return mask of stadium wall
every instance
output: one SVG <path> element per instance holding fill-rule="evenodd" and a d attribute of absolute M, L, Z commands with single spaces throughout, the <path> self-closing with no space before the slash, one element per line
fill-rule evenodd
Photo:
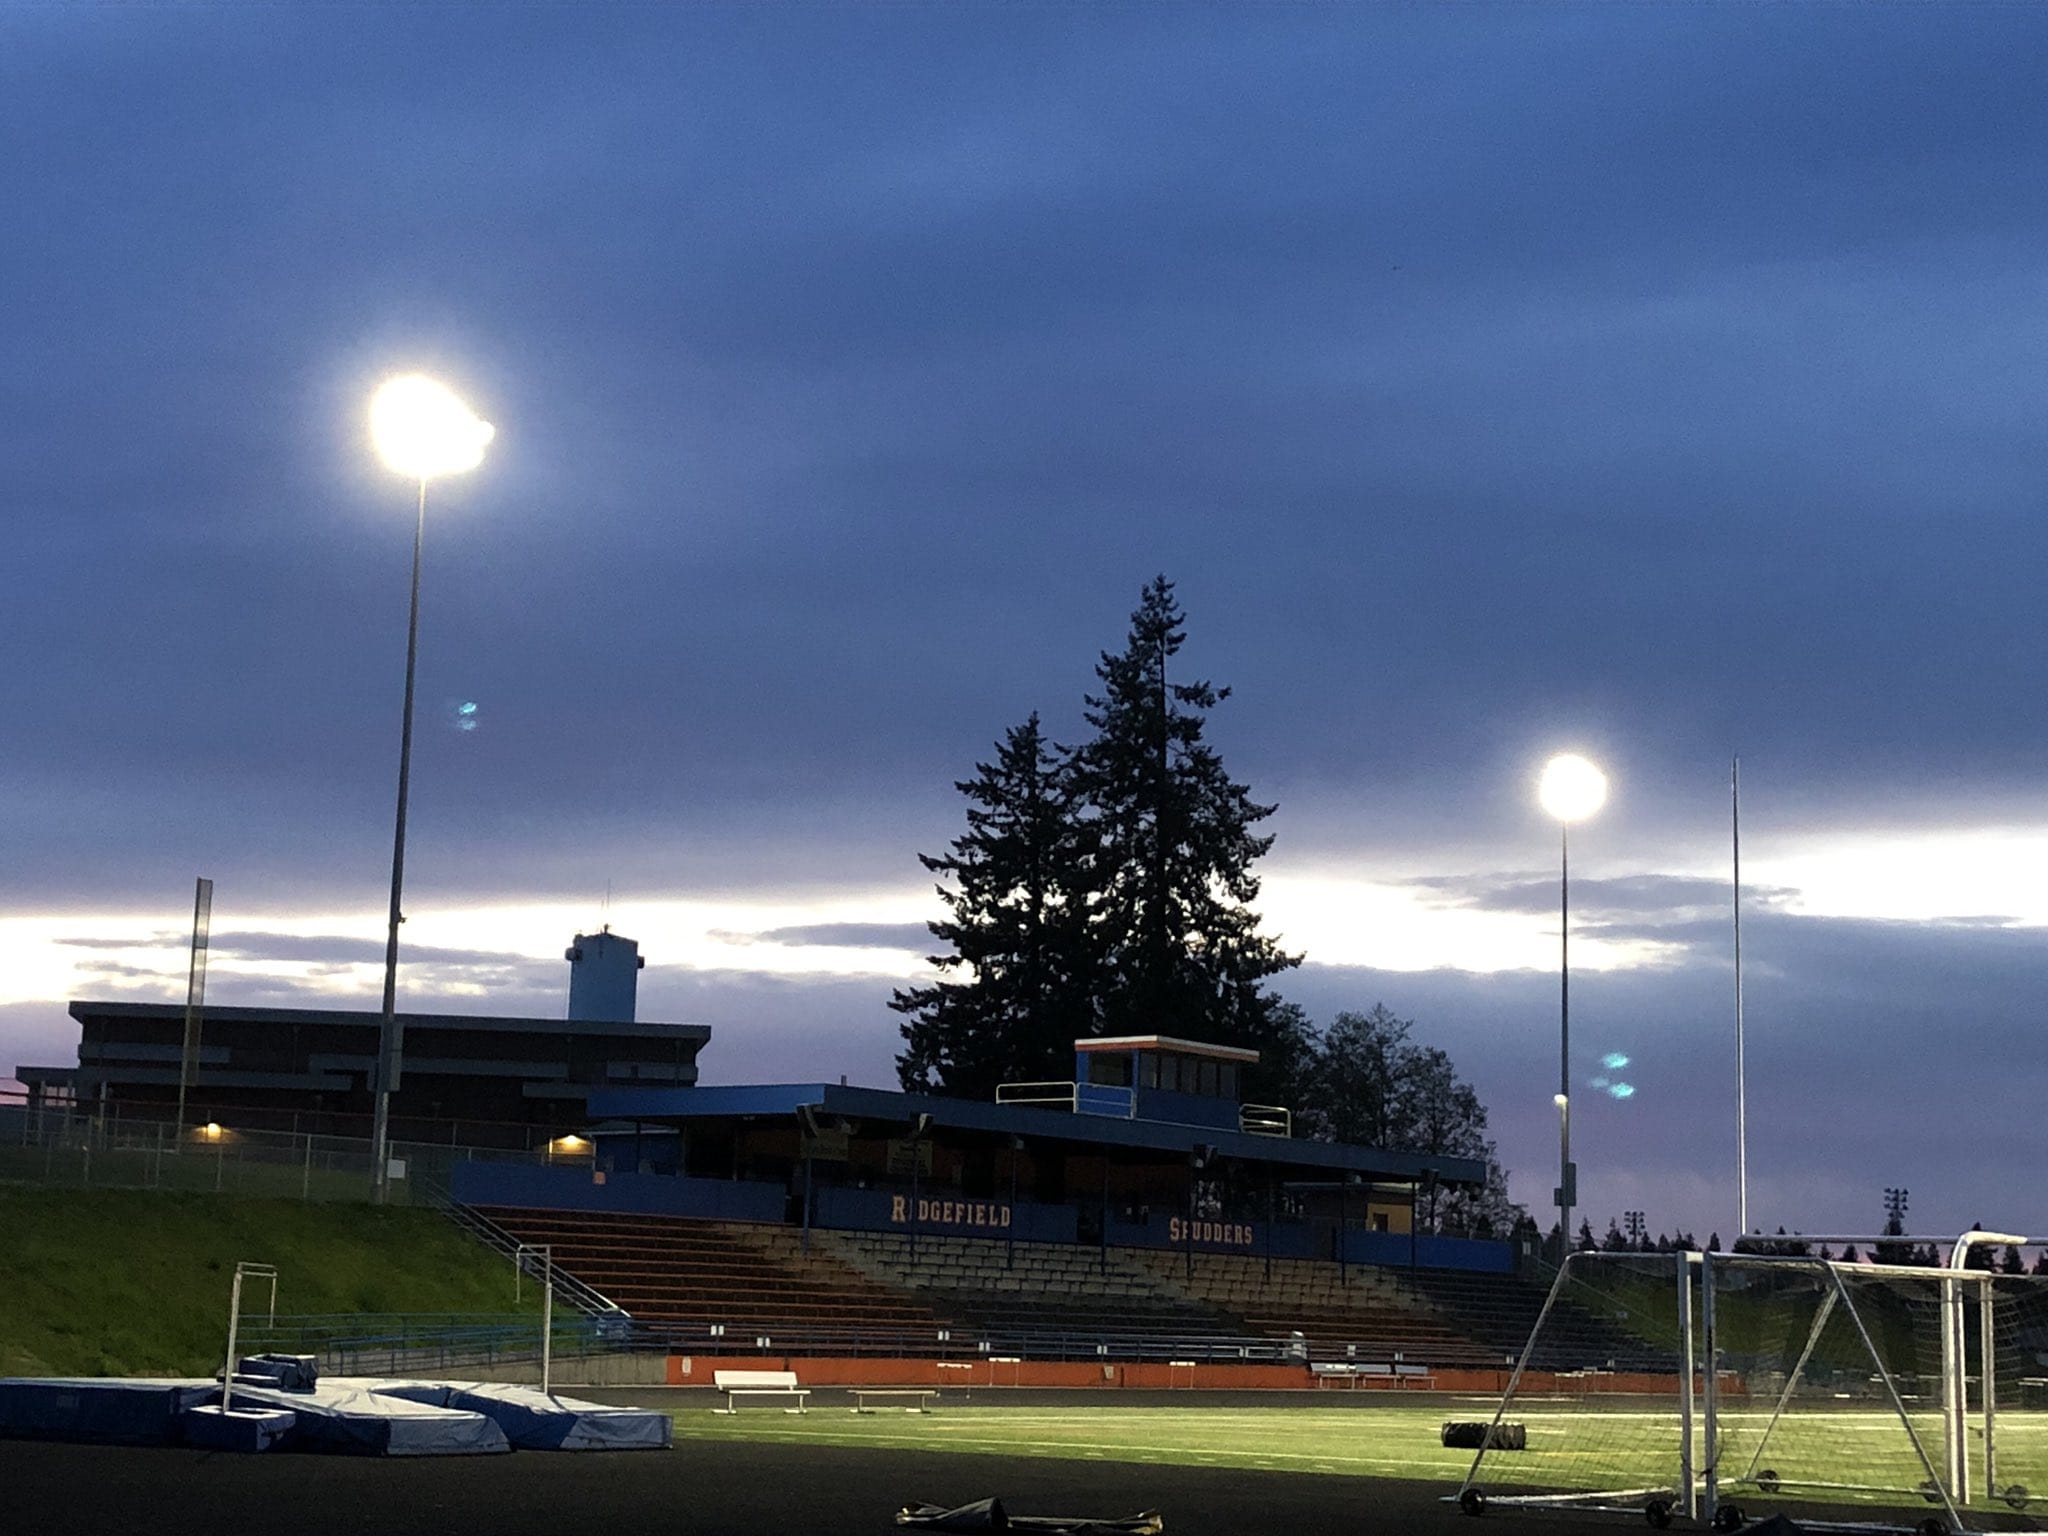
<path fill-rule="evenodd" d="M 1038 1388 L 1122 1390 L 1352 1390 L 1411 1395 L 1427 1392 L 1500 1396 L 1512 1375 L 1508 1368 L 1439 1368 L 1420 1379 L 1373 1376 L 1321 1378 L 1307 1366 L 1271 1363 L 1068 1362 L 992 1359 L 963 1362 L 915 1358 L 861 1357 L 671 1355 L 667 1359 L 667 1385 L 711 1388 L 716 1370 L 791 1370 L 805 1387 L 901 1386 L 947 1388 Z M 1520 1392 L 1576 1397 L 1673 1396 L 1679 1387 L 1676 1377 L 1651 1373 L 1557 1373 L 1530 1371 L 1522 1379 Z M 1743 1396 L 1740 1380 L 1725 1376 L 1723 1391 Z"/>
<path fill-rule="evenodd" d="M 460 1203 L 793 1225 L 792 1198 L 782 1186 L 764 1182 L 594 1170 L 588 1165 L 544 1167 L 478 1160 L 455 1165 L 450 1193 Z M 882 1190 L 823 1188 L 814 1191 L 814 1224 L 822 1228 L 876 1232 L 905 1231 L 1059 1243 L 1078 1241 L 1078 1208 L 1022 1201 L 966 1200 L 947 1192 L 916 1197 L 917 1220 L 909 1219 L 913 1196 Z M 1337 1261 L 1333 1234 L 1321 1225 L 1254 1222 L 1188 1221 L 1179 1213 L 1154 1211 L 1145 1222 L 1111 1221 L 1107 1238 L 1111 1246 L 1176 1249 L 1191 1243 L 1199 1251 Z M 1359 1265 L 1419 1266 L 1497 1273 L 1511 1272 L 1514 1252 L 1507 1243 L 1431 1235 L 1351 1230 L 1343 1236 L 1343 1260 Z"/>

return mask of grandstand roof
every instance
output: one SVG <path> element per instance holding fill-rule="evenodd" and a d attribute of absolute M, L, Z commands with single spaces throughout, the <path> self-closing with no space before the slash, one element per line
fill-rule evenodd
<path fill-rule="evenodd" d="M 643 1122 L 794 1117 L 799 1108 L 855 1120 L 914 1123 L 919 1115 L 929 1116 L 932 1125 L 998 1135 L 1017 1135 L 1111 1148 L 1189 1153 L 1197 1144 L 1212 1147 L 1221 1157 L 1322 1174 L 1354 1172 L 1368 1177 L 1410 1181 L 1432 1172 L 1441 1183 L 1478 1186 L 1485 1181 L 1485 1166 L 1479 1159 L 1418 1152 L 1398 1151 L 1217 1129 L 1212 1127 L 830 1084 L 775 1084 L 714 1086 L 616 1088 L 591 1092 L 588 1108 L 594 1119 Z"/>

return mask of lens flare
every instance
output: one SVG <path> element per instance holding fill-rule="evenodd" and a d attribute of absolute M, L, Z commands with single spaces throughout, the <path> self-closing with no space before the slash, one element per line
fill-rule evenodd
<path fill-rule="evenodd" d="M 1617 1100 L 1626 1100 L 1632 1098 L 1636 1092 L 1634 1086 L 1626 1082 L 1616 1082 L 1606 1090 L 1611 1097 Z"/>
<path fill-rule="evenodd" d="M 1602 1065 L 1610 1071 L 1622 1069 L 1629 1065 L 1631 1058 L 1625 1054 L 1617 1052 L 1610 1052 L 1602 1057 Z"/>

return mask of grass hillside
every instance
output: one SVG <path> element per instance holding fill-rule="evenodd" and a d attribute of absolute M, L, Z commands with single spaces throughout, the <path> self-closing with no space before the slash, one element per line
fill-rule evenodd
<path fill-rule="evenodd" d="M 432 1210 L 126 1191 L 69 1191 L 0 1188 L 0 1375 L 208 1374 L 221 1360 L 231 1277 L 237 1260 L 265 1262 L 278 1268 L 278 1313 L 423 1312 L 513 1312 L 510 1266 Z M 267 1308 L 268 1282 L 245 1298 L 245 1317 Z"/>

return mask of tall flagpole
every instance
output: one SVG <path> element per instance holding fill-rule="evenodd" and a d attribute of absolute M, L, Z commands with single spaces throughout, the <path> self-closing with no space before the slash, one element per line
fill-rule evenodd
<path fill-rule="evenodd" d="M 1747 1175 L 1746 1119 L 1746 1073 L 1741 940 L 1741 878 L 1739 790 L 1739 756 L 1731 759 L 1731 825 L 1733 864 L 1733 907 L 1737 1116 L 1738 1228 L 1741 1235 L 1749 1232 Z"/>

